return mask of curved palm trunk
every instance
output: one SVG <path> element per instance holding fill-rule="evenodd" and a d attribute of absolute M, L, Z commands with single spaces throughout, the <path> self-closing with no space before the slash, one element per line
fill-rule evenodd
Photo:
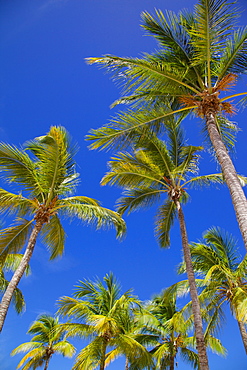
<path fill-rule="evenodd" d="M 125 366 L 125 370 L 129 370 L 129 363 L 127 358 L 126 357 Z"/>
<path fill-rule="evenodd" d="M 186 270 L 188 278 L 190 290 L 190 294 L 192 302 L 192 309 L 194 320 L 196 341 L 196 345 L 198 353 L 200 368 L 200 370 L 209 370 L 209 367 L 203 330 L 202 320 L 199 300 L 198 297 L 197 290 L 194 273 L 190 251 L 187 234 L 183 212 L 179 201 L 177 199 L 175 202 L 178 212 L 178 216 L 179 220 L 182 243 L 184 258 L 186 266 Z"/>
<path fill-rule="evenodd" d="M 217 158 L 222 170 L 223 175 L 227 185 L 229 189 L 237 220 L 244 242 L 244 243 L 247 250 L 247 201 L 243 190 L 239 180 L 234 166 L 225 146 L 217 129 L 213 113 L 208 113 L 206 116 L 206 124 L 210 139 L 216 153 Z"/>
<path fill-rule="evenodd" d="M 246 354 L 247 354 L 247 335 L 246 328 L 244 323 L 240 321 L 238 321 L 238 324 L 240 332 L 242 339 Z"/>
<path fill-rule="evenodd" d="M 28 265 L 33 252 L 37 237 L 45 221 L 37 221 L 33 229 L 29 239 L 28 244 L 22 259 L 12 278 L 9 283 L 7 288 L 2 298 L 0 305 L 0 332 L 2 330 L 7 313 L 14 292 Z"/>

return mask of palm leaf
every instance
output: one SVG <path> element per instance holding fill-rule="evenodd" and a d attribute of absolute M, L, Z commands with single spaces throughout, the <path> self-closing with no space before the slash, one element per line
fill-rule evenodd
<path fill-rule="evenodd" d="M 16 223 L 8 228 L 0 230 L 0 258 L 5 258 L 7 254 L 12 253 L 16 253 L 20 251 L 24 245 L 28 237 L 29 236 L 33 226 L 33 220 L 29 221 L 21 218 L 17 218 Z"/>
<path fill-rule="evenodd" d="M 165 204 L 160 207 L 156 216 L 156 223 L 155 234 L 158 239 L 159 243 L 161 247 L 168 247 L 170 244 L 170 236 L 169 238 L 170 229 L 174 222 L 176 215 L 177 210 L 175 205 L 174 202 L 170 201 L 171 200 L 166 200 Z"/>
<path fill-rule="evenodd" d="M 47 246 L 51 254 L 50 259 L 53 259 L 63 254 L 64 250 L 65 236 L 66 238 L 65 232 L 63 228 L 57 215 L 53 215 L 50 219 L 48 223 L 44 224 L 43 228 L 41 230 L 41 236 L 42 234 L 44 244 Z"/>
<path fill-rule="evenodd" d="M 154 202 L 158 201 L 160 197 L 161 192 L 159 189 L 148 187 L 150 188 L 147 188 L 135 189 L 123 192 L 123 197 L 119 198 L 117 202 L 117 209 L 120 214 L 123 214 L 124 212 L 128 211 L 129 213 L 143 207 L 148 207 L 154 204 Z"/>

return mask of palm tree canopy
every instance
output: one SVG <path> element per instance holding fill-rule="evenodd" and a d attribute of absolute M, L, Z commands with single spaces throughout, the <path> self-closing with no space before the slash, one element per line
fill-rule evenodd
<path fill-rule="evenodd" d="M 186 145 L 181 127 L 173 121 L 168 128 L 167 142 L 163 141 L 149 131 L 142 135 L 142 144 L 140 148 L 135 149 L 133 153 L 122 152 L 112 158 L 109 163 L 110 171 L 103 177 L 101 184 L 117 185 L 125 189 L 123 196 L 119 200 L 117 204 L 117 208 L 120 213 L 127 211 L 131 212 L 145 206 L 149 206 L 162 199 L 162 195 L 167 198 L 158 210 L 156 218 L 156 234 L 161 246 L 165 247 L 169 245 L 169 231 L 175 219 L 177 210 L 173 199 L 178 199 L 182 202 L 186 202 L 188 198 L 187 188 L 191 187 L 223 183 L 222 174 L 198 175 L 198 164 L 199 158 L 198 152 L 203 148 Z"/>
<path fill-rule="evenodd" d="M 246 311 L 247 313 L 247 257 L 246 255 L 242 261 L 237 251 L 236 241 L 230 234 L 218 228 L 211 228 L 204 235 L 204 242 L 193 243 L 191 246 L 191 253 L 195 270 L 198 273 L 204 278 L 205 290 L 202 294 L 210 300 L 211 299 L 211 305 L 215 304 L 219 306 L 224 302 L 228 302 L 234 314 L 238 320 L 247 320 Z"/>
<path fill-rule="evenodd" d="M 219 0 L 199 0 L 193 13 L 183 12 L 176 14 L 170 11 L 164 13 L 158 9 L 154 17 L 146 11 L 142 13 L 142 26 L 148 34 L 156 38 L 159 46 L 159 51 L 152 54 L 146 54 L 141 58 L 124 58 L 108 55 L 98 58 L 86 58 L 89 64 L 97 63 L 106 67 L 114 75 L 114 79 L 120 79 L 122 83 L 124 96 L 114 103 L 132 104 L 133 108 L 120 114 L 107 125 L 91 131 L 87 138 L 93 141 L 91 148 L 106 148 L 116 145 L 125 144 L 135 135 L 135 131 L 147 125 L 157 133 L 162 129 L 162 123 L 166 122 L 172 114 L 191 110 L 203 117 L 211 108 L 218 115 L 217 124 L 226 142 L 232 146 L 234 125 L 225 118 L 223 113 L 234 113 L 234 107 L 227 101 L 236 95 L 226 96 L 225 92 L 231 89 L 237 82 L 237 76 L 246 73 L 247 67 L 247 28 L 236 28 L 236 16 L 238 12 L 231 1 Z M 170 104 L 171 98 L 177 105 L 171 109 Z"/>
<path fill-rule="evenodd" d="M 12 356 L 23 352 L 28 352 L 22 359 L 19 363 L 17 368 L 22 368 L 22 370 L 35 369 L 45 364 L 55 352 L 61 354 L 66 357 L 72 357 L 75 353 L 75 348 L 66 338 L 62 327 L 59 323 L 58 317 L 53 317 L 47 314 L 43 314 L 34 322 L 33 322 L 28 331 L 28 334 L 34 335 L 30 342 L 24 343 L 14 349 L 11 353 Z"/>
<path fill-rule="evenodd" d="M 76 288 L 74 297 L 62 297 L 59 301 L 59 314 L 65 315 L 69 318 L 78 321 L 68 323 L 63 325 L 69 336 L 89 337 L 93 339 L 78 355 L 75 363 L 72 369 L 94 369 L 104 362 L 104 366 L 108 364 L 120 355 L 124 355 L 130 359 L 138 357 L 146 364 L 150 364 L 151 360 L 150 356 L 146 350 L 135 338 L 134 333 L 131 334 L 132 321 L 130 311 L 137 304 L 139 304 L 139 300 L 132 295 L 130 290 L 121 295 L 121 288 L 114 275 L 111 273 L 105 276 L 103 280 L 97 279 L 94 281 L 88 280 L 80 281 Z M 112 349 L 107 353 L 107 347 Z"/>
<path fill-rule="evenodd" d="M 22 191 L 17 194 L 12 193 L 2 188 L 0 190 L 0 212 L 6 214 L 15 214 L 16 218 L 13 225 L 0 231 L 0 255 L 3 260 L 8 253 L 18 253 L 30 235 L 35 221 L 42 220 L 43 226 L 41 233 L 43 240 L 50 252 L 52 259 L 62 254 L 64 249 L 65 233 L 59 217 L 77 217 L 87 223 L 96 224 L 96 228 L 115 226 L 118 238 L 125 232 L 125 223 L 117 213 L 101 206 L 98 201 L 86 196 L 74 195 L 79 179 L 79 175 L 76 171 L 73 156 L 75 149 L 71 146 L 69 137 L 64 127 L 57 127 L 53 126 L 47 135 L 35 139 L 25 144 L 24 148 L 19 149 L 8 144 L 0 143 L 0 169 L 4 174 L 4 178 L 10 185 L 15 184 Z"/>

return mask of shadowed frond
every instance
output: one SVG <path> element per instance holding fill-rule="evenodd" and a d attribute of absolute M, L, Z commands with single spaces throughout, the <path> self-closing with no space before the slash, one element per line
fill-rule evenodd
<path fill-rule="evenodd" d="M 15 224 L 11 226 L 8 228 L 0 230 L 0 258 L 5 258 L 7 254 L 12 253 L 18 253 L 23 247 L 27 239 L 28 238 L 33 227 L 33 220 L 29 221 L 21 218 L 17 218 Z"/>
<path fill-rule="evenodd" d="M 176 206 L 175 205 L 173 201 L 167 200 L 164 205 L 160 207 L 156 216 L 156 221 L 155 234 L 158 239 L 159 243 L 161 247 L 168 247 L 170 244 L 170 236 L 169 238 L 170 229 L 174 222 L 177 212 Z"/>
<path fill-rule="evenodd" d="M 63 254 L 64 250 L 65 236 L 66 238 L 65 232 L 59 219 L 57 215 L 55 215 L 50 218 L 49 222 L 44 225 L 41 231 L 41 236 L 42 234 L 44 244 L 46 245 L 51 254 L 50 259 L 53 259 Z"/>

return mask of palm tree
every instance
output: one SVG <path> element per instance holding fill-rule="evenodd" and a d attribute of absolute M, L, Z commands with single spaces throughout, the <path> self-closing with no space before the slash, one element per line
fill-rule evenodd
<path fill-rule="evenodd" d="M 14 272 L 17 268 L 23 256 L 20 254 L 8 254 L 2 263 L 2 267 L 0 271 L 0 292 L 4 294 L 6 290 L 9 283 L 9 282 L 10 281 L 6 280 L 5 273 L 8 272 Z M 15 309 L 18 313 L 22 313 L 25 308 L 25 301 L 22 293 L 20 289 L 16 288 L 13 295 L 13 302 Z M 27 276 L 30 272 L 30 268 L 28 267 L 26 271 Z"/>
<path fill-rule="evenodd" d="M 187 234 L 182 205 L 188 198 L 187 187 L 195 185 L 208 185 L 215 182 L 222 183 L 222 176 L 218 174 L 202 176 L 197 176 L 198 168 L 198 155 L 195 153 L 203 148 L 184 145 L 184 139 L 181 127 L 173 122 L 171 122 L 169 127 L 168 136 L 168 144 L 151 134 L 147 135 L 142 134 L 142 148 L 136 150 L 134 154 L 124 153 L 123 152 L 116 156 L 109 162 L 110 170 L 105 176 L 102 181 L 103 185 L 108 184 L 112 185 L 116 184 L 125 189 L 124 195 L 118 202 L 117 209 L 121 214 L 126 211 L 131 212 L 139 208 L 152 205 L 155 201 L 159 201 L 162 195 L 168 197 L 158 210 L 156 218 L 156 233 L 161 247 L 165 247 L 169 246 L 169 231 L 177 215 L 179 222 L 184 256 L 189 283 L 195 327 L 195 332 L 201 370 L 208 369 L 206 350 L 204 339 L 202 322 L 193 268 L 190 253 Z"/>
<path fill-rule="evenodd" d="M 202 294 L 202 298 L 209 302 L 207 309 L 219 310 L 224 303 L 229 303 L 232 312 L 237 319 L 240 332 L 246 353 L 247 353 L 247 334 L 245 325 L 247 318 L 247 254 L 241 262 L 237 251 L 236 242 L 230 234 L 218 228 L 211 228 L 204 235 L 204 242 L 194 243 L 191 246 L 191 254 L 195 271 L 201 275 L 204 279 L 205 288 Z"/>
<path fill-rule="evenodd" d="M 76 359 L 73 370 L 91 370 L 99 367 L 100 370 L 104 370 L 106 366 L 118 356 L 124 354 L 128 360 L 132 361 L 136 357 L 146 364 L 151 363 L 151 357 L 143 346 L 135 340 L 134 336 L 130 334 L 130 320 L 129 311 L 132 305 L 140 302 L 131 295 L 129 291 L 121 295 L 119 285 L 112 273 L 110 273 L 103 278 L 103 282 L 98 279 L 96 281 L 86 280 L 80 282 L 73 297 L 62 297 L 59 301 L 60 307 L 58 313 L 66 316 L 70 319 L 76 319 L 78 322 L 64 324 L 64 328 L 68 331 L 68 336 L 92 337 L 93 338 L 87 346 L 81 350 Z M 112 347 L 114 348 L 107 353 L 107 349 Z M 128 369 L 128 361 L 126 361 L 126 369 Z"/>
<path fill-rule="evenodd" d="M 27 245 L 22 259 L 11 280 L 3 296 L 0 306 L 0 330 L 2 329 L 9 305 L 14 292 L 31 258 L 38 235 L 42 235 L 44 243 L 48 246 L 52 259 L 63 254 L 65 238 L 65 233 L 60 221 L 59 216 L 77 217 L 82 220 L 89 223 L 96 223 L 97 228 L 114 225 L 117 230 L 117 236 L 121 236 L 125 228 L 124 222 L 117 213 L 100 206 L 96 200 L 85 196 L 69 195 L 74 192 L 78 179 L 78 175 L 75 171 L 75 166 L 67 132 L 63 127 L 52 127 L 46 136 L 40 137 L 26 144 L 26 149 L 19 149 L 14 146 L 2 143 L 0 145 L 0 169 L 5 172 L 5 178 L 10 184 L 15 183 L 17 187 L 22 189 L 22 193 L 14 194 L 0 187 L 0 212 L 5 213 L 16 213 L 15 224 L 0 231 L 0 257 L 3 261 L 9 253 L 16 253 L 21 250 L 27 241 Z M 29 218 L 24 220 L 23 215 Z M 30 155 L 26 152 L 30 150 Z"/>
<path fill-rule="evenodd" d="M 226 119 L 225 114 L 232 114 L 235 110 L 231 100 L 241 95 L 246 95 L 247 92 L 225 96 L 225 92 L 233 87 L 236 83 L 239 75 L 246 73 L 247 67 L 247 28 L 236 28 L 236 17 L 239 11 L 233 7 L 231 0 L 198 0 L 194 13 L 181 12 L 177 15 L 169 10 L 164 14 L 158 9 L 155 17 L 146 12 L 142 12 L 143 28 L 158 41 L 160 50 L 152 54 L 145 54 L 143 58 L 124 58 L 108 55 L 98 58 L 87 58 L 89 64 L 97 63 L 107 67 L 114 75 L 114 79 L 119 78 L 125 87 L 124 92 L 125 96 L 114 104 L 124 103 L 133 104 L 133 108 L 111 120 L 110 124 L 94 130 L 88 135 L 88 139 L 94 140 L 90 148 L 105 148 L 115 145 L 125 144 L 136 136 L 136 129 L 144 129 L 147 125 L 155 132 L 162 130 L 164 122 L 172 115 L 185 113 L 197 113 L 206 123 L 205 128 L 208 134 L 229 190 L 242 236 L 247 250 L 247 201 L 228 151 L 227 144 L 232 145 L 234 124 Z M 171 100 L 176 103 L 176 109 L 171 109 L 169 104 Z"/>
<path fill-rule="evenodd" d="M 154 345 L 150 352 L 156 360 L 156 368 L 164 370 L 166 369 L 173 370 L 175 369 L 175 362 L 178 354 L 186 362 L 190 363 L 193 368 L 198 368 L 199 363 L 198 356 L 195 352 L 195 343 L 194 338 L 189 336 L 189 333 L 193 324 L 191 317 L 185 318 L 184 313 L 184 309 L 178 310 L 176 306 L 176 292 L 174 295 L 174 288 L 170 287 L 163 291 L 161 295 L 154 297 L 151 302 L 146 303 L 145 309 L 140 312 L 139 319 L 143 329 L 141 330 L 145 333 L 150 334 L 151 343 Z M 226 350 L 222 346 L 219 340 L 210 335 L 207 341 L 207 345 L 216 352 L 220 354 L 224 354 Z"/>
<path fill-rule="evenodd" d="M 11 353 L 12 356 L 23 352 L 28 352 L 19 363 L 16 369 L 22 368 L 22 370 L 35 369 L 44 365 L 44 370 L 47 370 L 51 358 L 53 354 L 61 354 L 66 357 L 72 357 L 75 353 L 75 347 L 66 339 L 62 328 L 57 317 L 53 317 L 49 315 L 43 314 L 37 320 L 33 322 L 28 331 L 28 334 L 34 335 L 30 342 L 23 343 L 14 349 Z"/>

